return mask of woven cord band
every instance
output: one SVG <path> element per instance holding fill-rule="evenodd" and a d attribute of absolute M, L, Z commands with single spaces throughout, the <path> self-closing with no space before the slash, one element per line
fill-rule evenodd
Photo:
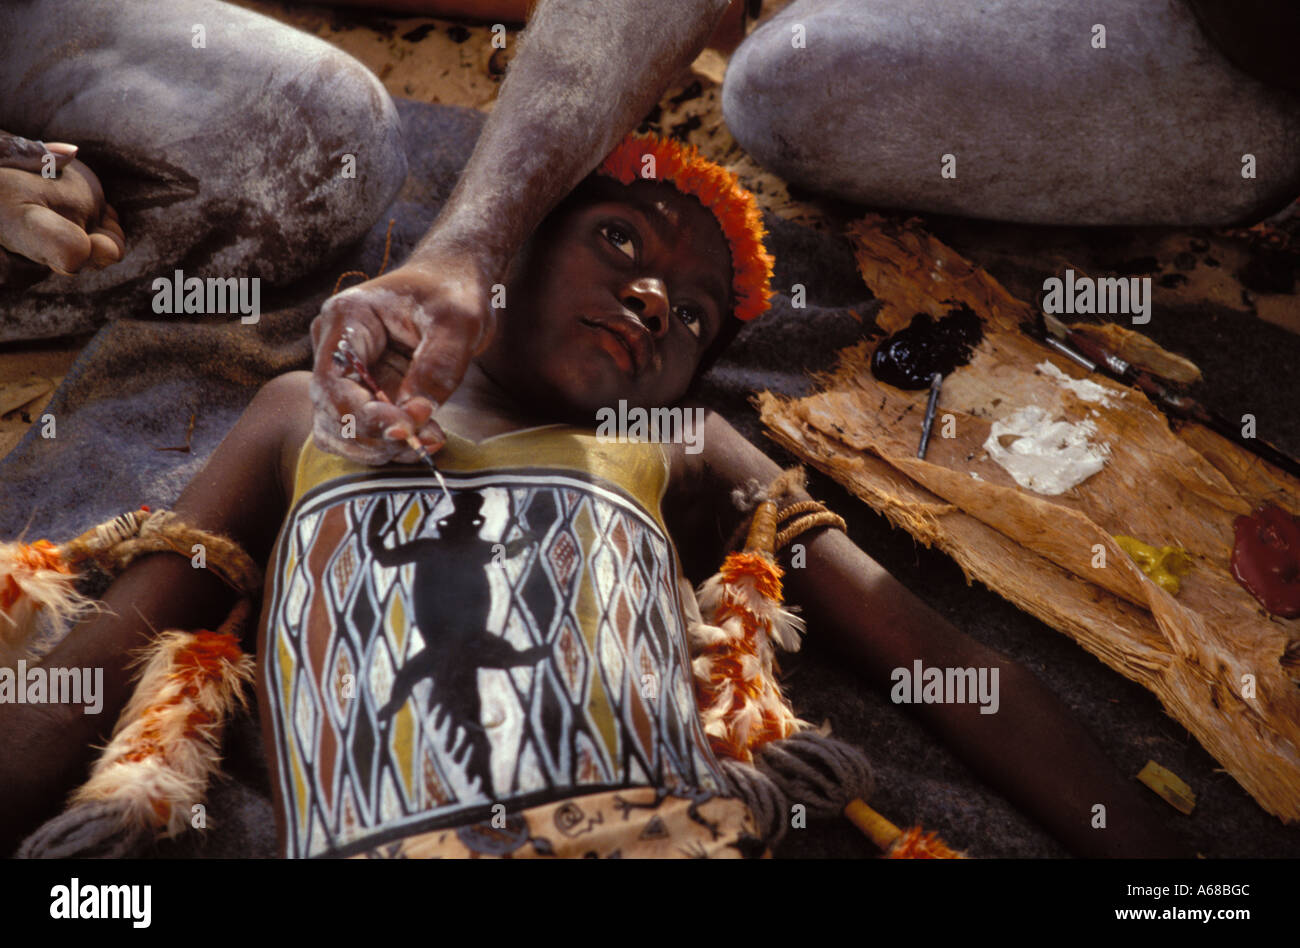
<path fill-rule="evenodd" d="M 835 527 L 842 531 L 846 530 L 846 523 L 841 517 L 830 511 L 821 502 L 809 500 L 791 504 L 778 511 L 777 518 L 778 523 L 797 516 L 776 534 L 775 545 L 777 550 L 784 548 L 793 540 L 807 531 L 824 526 Z"/>
<path fill-rule="evenodd" d="M 255 597 L 261 589 L 262 572 L 254 560 L 233 541 L 223 536 L 191 526 L 173 512 L 164 510 L 151 511 L 142 509 L 127 513 L 90 529 L 63 547 L 61 552 L 68 563 L 92 561 L 111 575 L 119 573 L 141 556 L 157 552 L 171 552 L 190 558 L 202 552 L 205 565 L 243 597 Z"/>

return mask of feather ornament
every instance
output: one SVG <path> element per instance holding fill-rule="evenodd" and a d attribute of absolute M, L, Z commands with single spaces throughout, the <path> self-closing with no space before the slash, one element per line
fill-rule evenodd
<path fill-rule="evenodd" d="M 244 705 L 243 685 L 253 680 L 254 660 L 242 651 L 236 633 L 201 631 L 195 632 L 170 631 L 160 634 L 148 651 L 140 682 L 120 718 L 115 735 L 94 768 L 91 779 L 77 791 L 72 803 L 109 802 L 119 811 L 121 823 L 149 828 L 173 837 L 189 825 L 191 807 L 204 799 L 208 780 L 219 768 L 222 725 L 235 707 Z"/>
<path fill-rule="evenodd" d="M 782 570 L 775 560 L 777 505 L 771 498 L 803 484 L 801 470 L 784 473 L 759 500 L 743 552 L 728 554 L 719 572 L 702 584 L 697 591 L 698 611 L 689 618 L 688 640 L 702 724 L 715 755 L 758 767 L 754 754 L 769 745 L 762 767 L 773 778 L 773 757 L 794 759 L 805 778 L 820 746 L 816 741 L 785 740 L 814 727 L 797 717 L 780 689 L 775 646 L 791 653 L 799 648 L 805 623 L 783 607 Z M 890 858 L 966 858 L 933 833 L 916 826 L 904 832 L 853 795 L 871 791 L 844 785 L 838 776 L 819 789 Z M 812 525 L 825 524 L 834 516 L 823 511 L 823 516 L 806 518 Z M 850 797 L 846 804 L 839 799 L 841 792 Z M 870 786 L 869 776 L 857 782 Z M 793 506 L 806 508 L 810 501 Z M 822 756 L 822 764 L 833 758 Z"/>
<path fill-rule="evenodd" d="M 135 535 L 151 515 L 148 506 L 121 515 L 90 529 L 69 543 L 58 545 L 44 539 L 29 544 L 22 542 L 0 542 L 0 665 L 10 665 L 31 654 L 31 644 L 38 626 L 38 616 L 47 615 L 59 631 L 98 608 L 96 602 L 76 591 L 76 569 L 84 560 L 96 558 L 106 550 Z"/>
<path fill-rule="evenodd" d="M 785 737 L 810 726 L 798 718 L 781 691 L 774 643 L 789 652 L 799 649 L 803 620 L 782 607 L 782 571 L 771 552 L 776 520 L 776 503 L 763 501 L 756 512 L 744 551 L 728 554 L 720 571 L 699 587 L 698 596 L 701 614 L 708 621 L 691 622 L 687 636 L 694 657 L 692 665 L 704 729 L 716 754 L 752 764 L 754 746 Z"/>
<path fill-rule="evenodd" d="M 0 543 L 0 665 L 9 665 L 27 656 L 41 615 L 47 615 L 60 627 L 68 624 L 94 608 L 93 602 L 75 589 L 75 577 L 60 548 L 46 539 L 34 543 L 10 542 Z"/>

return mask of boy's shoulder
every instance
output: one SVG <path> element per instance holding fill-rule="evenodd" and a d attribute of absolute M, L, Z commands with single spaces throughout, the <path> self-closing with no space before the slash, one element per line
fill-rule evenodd
<path fill-rule="evenodd" d="M 669 453 L 672 472 L 670 489 L 680 498 L 690 498 L 695 503 L 714 504 L 730 510 L 732 493 L 737 487 L 746 489 L 769 484 L 782 473 L 781 467 L 717 412 L 707 409 L 700 409 L 696 444 L 673 444 Z"/>
<path fill-rule="evenodd" d="M 781 468 L 718 413 L 701 407 L 694 443 L 667 444 L 672 474 L 669 489 L 664 499 L 664 514 L 687 576 L 702 578 L 714 572 L 733 541 L 744 539 L 745 516 L 735 502 L 735 489 L 771 483 L 781 472 Z"/>
<path fill-rule="evenodd" d="M 261 456 L 277 460 L 282 485 L 290 492 L 299 452 L 312 431 L 313 415 L 310 393 L 311 375 L 310 371 L 293 371 L 276 377 L 264 384 L 247 407 L 240 424 L 233 434 L 242 433 L 242 438 L 253 442 L 246 447 L 255 448 Z"/>
<path fill-rule="evenodd" d="M 270 430 L 283 429 L 286 436 L 301 430 L 304 437 L 310 432 L 313 418 L 310 391 L 312 375 L 308 370 L 288 372 L 271 379 L 260 388 L 247 408 L 245 414 L 254 416 L 258 420 L 267 420 Z"/>
<path fill-rule="evenodd" d="M 683 439 L 667 445 L 674 488 L 686 491 L 698 491 L 703 483 L 713 482 L 714 486 L 729 490 L 740 482 L 730 483 L 738 476 L 735 467 L 748 472 L 763 457 L 762 453 L 719 414 L 708 408 L 688 403 L 684 408 Z"/>
<path fill-rule="evenodd" d="M 268 407 L 275 406 L 291 407 L 296 405 L 299 401 L 308 397 L 312 373 L 306 369 L 288 372 L 272 378 L 261 387 L 250 406 L 261 403 Z"/>

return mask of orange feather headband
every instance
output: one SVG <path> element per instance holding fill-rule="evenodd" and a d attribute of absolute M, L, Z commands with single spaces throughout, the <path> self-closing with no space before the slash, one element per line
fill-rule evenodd
<path fill-rule="evenodd" d="M 774 258 L 766 252 L 763 241 L 765 231 L 754 196 L 742 187 L 734 174 L 700 155 L 696 147 L 652 136 L 628 134 L 595 171 L 629 185 L 639 178 L 671 184 L 680 192 L 695 198 L 715 216 L 729 245 L 733 272 L 734 315 L 741 321 L 751 320 L 767 310 L 772 296 L 771 286 Z M 653 165 L 645 160 L 653 156 Z"/>

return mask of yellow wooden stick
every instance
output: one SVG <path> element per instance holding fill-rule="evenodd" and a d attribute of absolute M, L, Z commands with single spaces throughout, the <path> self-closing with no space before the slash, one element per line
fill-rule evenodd
<path fill-rule="evenodd" d="M 844 809 L 845 816 L 856 826 L 881 850 L 887 852 L 896 840 L 902 836 L 903 831 L 860 799 L 854 799 Z"/>

